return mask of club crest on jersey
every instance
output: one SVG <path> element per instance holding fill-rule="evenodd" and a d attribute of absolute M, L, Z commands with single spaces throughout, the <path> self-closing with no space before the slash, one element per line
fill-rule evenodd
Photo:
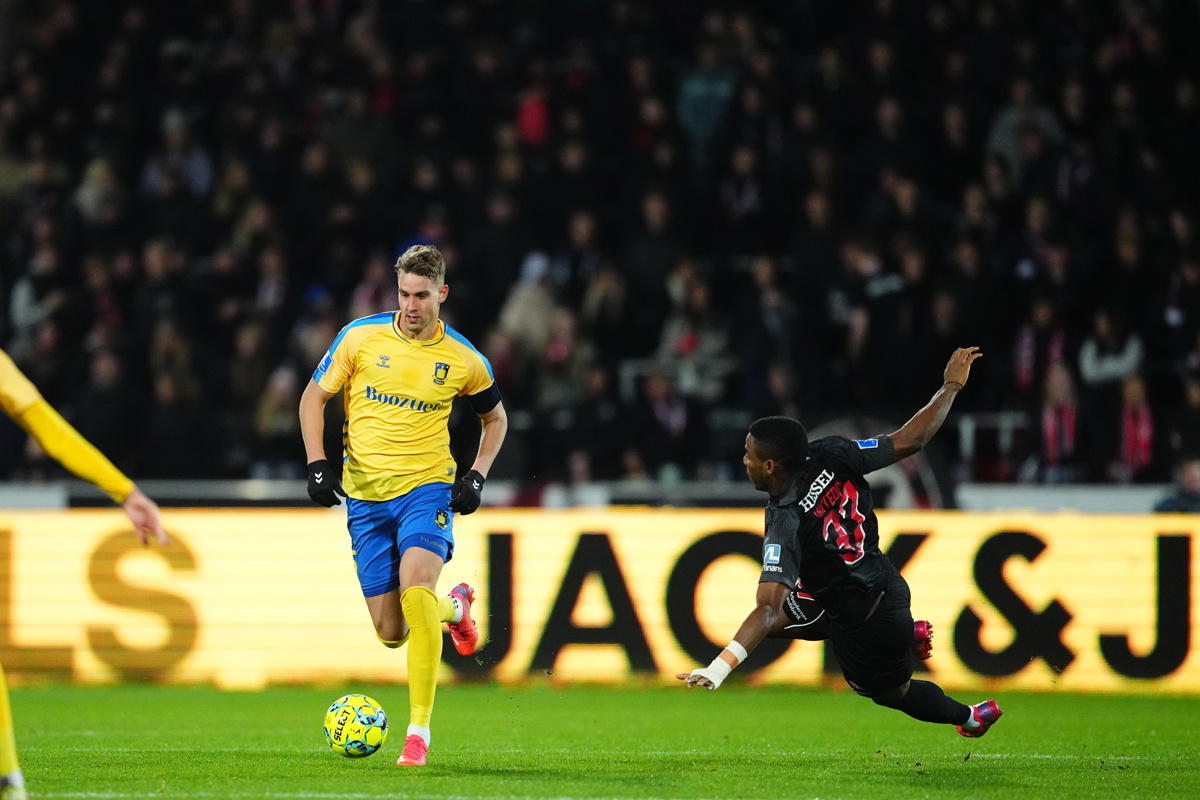
<path fill-rule="evenodd" d="M 448 364 L 439 362 L 434 365 L 433 382 L 438 385 L 444 385 L 450 368 Z"/>
<path fill-rule="evenodd" d="M 768 565 L 775 564 L 779 564 L 781 553 L 781 545 L 777 544 L 765 544 L 764 551 L 763 563 Z"/>
<path fill-rule="evenodd" d="M 446 529 L 449 521 L 448 512 L 443 509 L 437 509 L 435 513 L 435 522 L 438 528 L 444 530 Z"/>
<path fill-rule="evenodd" d="M 390 356 L 386 355 L 379 355 L 379 361 L 377 366 L 385 368 L 390 368 L 390 364 L 388 363 L 390 360 Z"/>

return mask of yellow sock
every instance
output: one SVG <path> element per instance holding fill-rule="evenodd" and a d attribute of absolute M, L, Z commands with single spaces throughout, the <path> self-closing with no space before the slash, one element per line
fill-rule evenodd
<path fill-rule="evenodd" d="M 437 598 L 440 622 L 451 622 L 456 612 L 456 608 L 452 600 L 449 596 L 444 595 Z"/>
<path fill-rule="evenodd" d="M 0 776 L 7 775 L 19 770 L 15 743 L 11 710 L 7 685 L 2 668 L 0 668 Z"/>
<path fill-rule="evenodd" d="M 439 603 L 431 589 L 421 586 L 407 588 L 401 595 L 402 610 L 410 627 L 408 655 L 408 675 L 410 702 L 410 724 L 429 729 L 437 684 L 438 672 L 443 645 Z"/>

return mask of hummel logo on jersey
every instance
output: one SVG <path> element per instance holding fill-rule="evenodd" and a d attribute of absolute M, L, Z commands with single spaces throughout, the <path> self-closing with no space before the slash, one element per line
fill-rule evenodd
<path fill-rule="evenodd" d="M 317 482 L 321 482 L 323 479 L 323 473 L 321 472 L 316 472 L 315 474 L 314 472 L 314 477 Z"/>
<path fill-rule="evenodd" d="M 434 365 L 433 382 L 438 385 L 444 385 L 449 372 L 449 365 L 445 363 L 439 362 Z"/>
<path fill-rule="evenodd" d="M 386 355 L 379 355 L 379 361 L 377 366 L 385 368 L 390 368 L 390 364 L 388 363 L 390 360 L 390 356 Z"/>

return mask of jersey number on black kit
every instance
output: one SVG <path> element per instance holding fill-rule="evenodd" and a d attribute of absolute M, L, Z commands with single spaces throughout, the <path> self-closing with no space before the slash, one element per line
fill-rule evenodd
<path fill-rule="evenodd" d="M 837 549 L 846 564 L 855 564 L 864 556 L 864 534 L 862 526 L 866 519 L 859 509 L 859 494 L 857 489 L 849 480 L 842 485 L 842 497 L 840 503 L 835 504 L 823 517 L 822 534 L 826 542 Z"/>

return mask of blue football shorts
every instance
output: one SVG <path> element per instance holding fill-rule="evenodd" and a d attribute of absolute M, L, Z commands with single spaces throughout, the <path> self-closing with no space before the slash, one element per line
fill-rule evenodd
<path fill-rule="evenodd" d="M 409 547 L 417 547 L 436 553 L 447 563 L 452 557 L 454 548 L 453 531 L 453 512 L 449 510 L 451 484 L 436 483 L 420 486 L 404 495 L 385 501 L 370 501 L 347 498 L 348 513 L 347 522 L 356 569 L 364 597 L 372 597 L 399 588 L 399 567 L 402 556 Z"/>

